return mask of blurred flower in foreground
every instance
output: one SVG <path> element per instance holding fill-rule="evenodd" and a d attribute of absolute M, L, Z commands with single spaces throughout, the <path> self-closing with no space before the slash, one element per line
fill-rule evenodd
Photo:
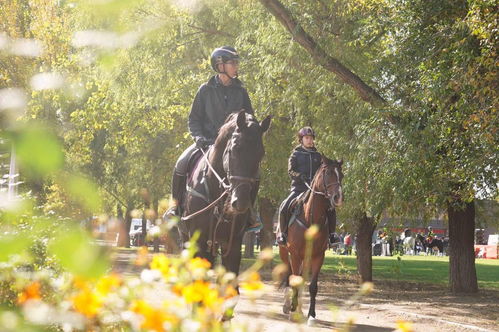
<path fill-rule="evenodd" d="M 41 299 L 40 287 L 41 287 L 40 283 L 38 281 L 34 281 L 36 282 L 33 282 L 27 286 L 25 288 L 21 294 L 19 294 L 17 302 L 19 303 L 17 304 L 24 304 L 26 301 L 31 300 L 36 300 Z"/>
<path fill-rule="evenodd" d="M 159 270 L 162 274 L 164 278 L 168 280 L 172 275 L 176 275 L 175 270 L 173 267 L 172 262 L 166 255 L 161 254 L 159 255 L 154 255 L 154 256 L 151 263 L 150 264 L 150 268 L 153 270 Z"/>
<path fill-rule="evenodd" d="M 260 276 L 258 273 L 253 271 L 245 278 L 243 280 L 240 284 L 240 286 L 250 298 L 254 298 L 261 295 L 263 290 L 265 286 L 262 281 L 261 282 Z"/>
<path fill-rule="evenodd" d="M 289 278 L 289 283 L 291 287 L 298 287 L 304 284 L 304 280 L 302 276 L 292 275 Z"/>
<path fill-rule="evenodd" d="M 6 109 L 13 110 L 24 109 L 27 104 L 27 98 L 26 94 L 23 89 L 15 88 L 8 88 L 6 89 L 0 89 L 0 110 Z"/>
<path fill-rule="evenodd" d="M 10 50 L 12 54 L 20 56 L 33 57 L 37 57 L 43 54 L 43 50 L 42 43 L 36 39 L 32 39 L 18 38 L 20 39 L 15 39 L 11 41 L 11 45 Z"/>
<path fill-rule="evenodd" d="M 190 259 L 187 263 L 187 267 L 190 272 L 191 272 L 194 279 L 201 279 L 206 276 L 206 271 L 211 267 L 211 263 L 207 260 L 203 258 L 197 257 L 196 258 Z"/>
<path fill-rule="evenodd" d="M 46 73 L 40 73 L 35 75 L 31 77 L 30 84 L 33 90 L 42 90 L 57 89 L 62 87 L 64 83 L 64 79 L 61 74 L 53 72 L 48 72 Z"/>
<path fill-rule="evenodd" d="M 137 256 L 134 263 L 136 264 L 134 265 L 141 266 L 146 265 L 149 259 L 148 256 L 148 250 L 147 246 L 141 246 L 141 247 L 137 249 Z"/>
<path fill-rule="evenodd" d="M 154 330 L 155 331 L 163 331 L 170 330 L 174 327 L 179 323 L 179 319 L 174 315 L 169 313 L 162 308 L 157 308 L 152 306 L 143 300 L 135 300 L 131 305 L 130 310 L 142 316 L 143 320 L 140 326 L 141 328 Z"/>
<path fill-rule="evenodd" d="M 410 322 L 402 320 L 398 320 L 396 323 L 397 327 L 397 331 L 402 332 L 414 332 L 413 326 L 412 322 Z"/>
<path fill-rule="evenodd" d="M 106 275 L 100 278 L 97 283 L 96 288 L 97 288 L 97 292 L 104 296 L 106 295 L 117 288 L 121 285 L 121 278 L 116 274 L 112 274 L 110 275 Z"/>
<path fill-rule="evenodd" d="M 364 282 L 361 287 L 360 292 L 363 295 L 368 295 L 372 292 L 374 288 L 374 284 L 371 282 Z"/>
<path fill-rule="evenodd" d="M 81 291 L 71 299 L 75 310 L 90 318 L 96 316 L 103 304 L 103 300 L 102 296 L 98 293 L 88 288 Z"/>

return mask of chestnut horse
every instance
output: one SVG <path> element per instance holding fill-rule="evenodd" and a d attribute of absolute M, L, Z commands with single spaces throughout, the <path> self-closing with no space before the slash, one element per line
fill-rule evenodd
<path fill-rule="evenodd" d="M 316 315 L 315 308 L 316 301 L 318 276 L 324 260 L 325 252 L 328 247 L 328 238 L 329 234 L 327 214 L 327 209 L 334 209 L 342 204 L 343 199 L 341 183 L 343 177 L 342 170 L 342 161 L 331 160 L 322 155 L 322 162 L 313 179 L 308 191 L 302 196 L 304 200 L 302 211 L 297 217 L 295 222 L 291 223 L 288 228 L 288 238 L 286 246 L 279 246 L 279 252 L 282 262 L 288 265 L 288 273 L 287 280 L 284 280 L 286 286 L 289 286 L 289 276 L 294 275 L 301 276 L 303 272 L 306 247 L 305 231 L 312 225 L 318 225 L 318 234 L 314 237 L 312 245 L 311 255 L 309 263 L 311 275 L 309 288 L 310 298 L 310 305 L 308 314 L 309 320 L 314 320 Z M 298 289 L 294 287 L 293 290 L 292 299 L 287 296 L 283 309 L 284 313 L 294 312 L 298 309 Z"/>

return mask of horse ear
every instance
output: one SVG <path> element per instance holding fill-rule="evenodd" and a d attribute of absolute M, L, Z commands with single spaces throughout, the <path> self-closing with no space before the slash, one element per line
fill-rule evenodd
<path fill-rule="evenodd" d="M 271 119 L 272 118 L 269 114 L 260 124 L 260 128 L 261 126 L 262 133 L 266 132 L 269 128 L 270 127 Z"/>
<path fill-rule="evenodd" d="M 242 110 L 238 113 L 237 118 L 237 126 L 241 131 L 247 128 L 246 119 L 246 114 L 245 110 Z"/>
<path fill-rule="evenodd" d="M 321 162 L 322 164 L 326 164 L 328 159 L 327 158 L 324 154 L 321 153 Z"/>
<path fill-rule="evenodd" d="M 341 159 L 339 159 L 338 162 L 341 167 L 343 163 L 343 160 Z"/>

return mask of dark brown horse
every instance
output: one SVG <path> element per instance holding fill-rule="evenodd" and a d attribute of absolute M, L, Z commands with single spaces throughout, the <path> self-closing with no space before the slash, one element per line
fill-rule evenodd
<path fill-rule="evenodd" d="M 289 274 L 287 280 L 285 280 L 286 286 L 289 286 L 289 276 L 294 275 L 301 276 L 304 271 L 304 263 L 306 252 L 306 245 L 305 232 L 313 225 L 317 225 L 319 231 L 312 241 L 311 255 L 309 263 L 311 276 L 309 288 L 310 298 L 310 306 L 308 314 L 310 323 L 315 319 L 316 314 L 315 310 L 316 296 L 318 289 L 317 283 L 320 270 L 324 260 L 325 252 L 328 246 L 328 238 L 329 232 L 328 228 L 327 211 L 341 205 L 343 200 L 341 182 L 343 177 L 342 170 L 342 161 L 331 160 L 323 156 L 321 166 L 317 171 L 311 183 L 310 189 L 304 195 L 302 199 L 305 199 L 301 213 L 297 216 L 296 221 L 290 224 L 288 228 L 288 240 L 286 246 L 280 246 L 278 251 L 283 262 L 288 265 Z M 284 313 L 294 312 L 298 309 L 298 289 L 294 286 L 292 297 L 287 297 L 283 309 Z"/>
<path fill-rule="evenodd" d="M 250 114 L 240 111 L 229 116 L 219 132 L 214 144 L 201 159 L 195 168 L 189 181 L 186 195 L 184 211 L 180 227 L 184 240 L 192 237 L 197 230 L 200 234 L 197 243 L 199 256 L 207 259 L 213 264 L 219 250 L 222 257 L 222 263 L 228 270 L 238 274 L 241 260 L 241 249 L 242 239 L 247 226 L 249 210 L 256 196 L 258 189 L 259 166 L 264 154 L 263 135 L 270 126 L 270 116 L 260 123 Z"/>

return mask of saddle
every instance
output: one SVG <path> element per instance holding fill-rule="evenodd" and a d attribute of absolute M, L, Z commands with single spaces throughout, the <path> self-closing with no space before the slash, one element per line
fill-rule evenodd
<path fill-rule="evenodd" d="M 196 149 L 191 155 L 188 161 L 187 172 L 187 183 L 192 183 L 192 178 L 194 171 L 197 167 L 202 158 L 203 155 L 201 150 L 200 149 Z"/>
<path fill-rule="evenodd" d="M 304 204 L 307 200 L 310 194 L 310 190 L 306 190 L 308 191 L 303 192 L 292 200 L 289 204 L 287 210 L 282 212 L 285 214 L 287 222 L 288 222 L 288 227 L 295 222 L 300 214 L 302 213 Z"/>

